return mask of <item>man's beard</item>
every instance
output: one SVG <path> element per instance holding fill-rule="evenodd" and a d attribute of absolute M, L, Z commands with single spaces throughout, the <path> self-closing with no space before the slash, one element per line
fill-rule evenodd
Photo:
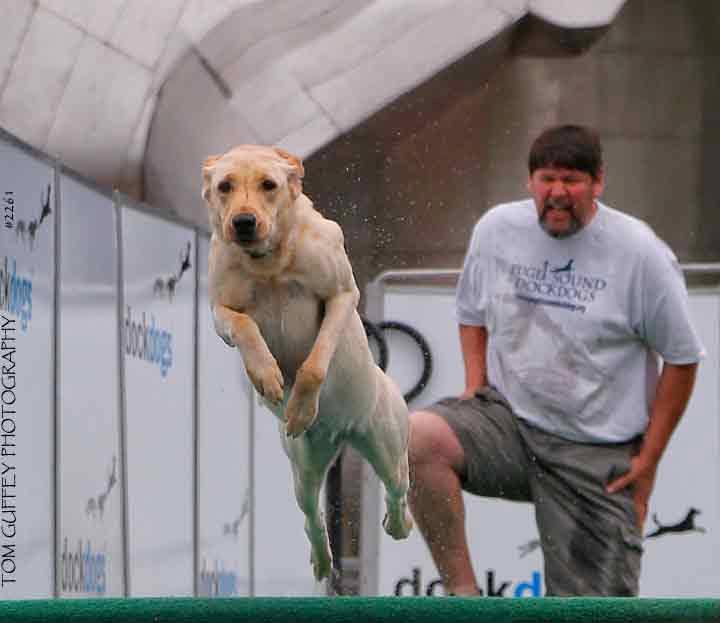
<path fill-rule="evenodd" d="M 568 238 L 578 232 L 582 227 L 582 223 L 577 217 L 573 208 L 572 204 L 564 201 L 549 199 L 545 204 L 542 212 L 538 218 L 539 224 L 546 233 L 552 237 L 558 239 Z M 547 223 L 547 214 L 550 209 L 558 209 L 565 210 L 569 213 L 570 221 L 568 228 L 563 231 L 555 231 L 550 229 Z"/>

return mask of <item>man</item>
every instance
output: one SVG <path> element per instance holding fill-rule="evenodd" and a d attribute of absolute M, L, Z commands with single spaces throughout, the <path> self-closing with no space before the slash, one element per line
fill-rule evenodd
<path fill-rule="evenodd" d="M 547 129 L 533 143 L 529 156 L 529 200 L 497 206 L 486 213 L 475 226 L 457 290 L 457 311 L 465 371 L 465 392 L 458 398 L 447 398 L 411 415 L 410 456 L 412 477 L 411 508 L 449 594 L 474 595 L 479 592 L 467 548 L 462 490 L 479 495 L 534 503 L 545 566 L 547 595 L 637 595 L 643 526 L 659 460 L 689 400 L 703 349 L 689 319 L 687 291 L 674 254 L 644 223 L 600 203 L 604 177 L 601 145 L 594 131 L 573 125 Z M 658 355 L 663 362 L 658 379 Z"/>

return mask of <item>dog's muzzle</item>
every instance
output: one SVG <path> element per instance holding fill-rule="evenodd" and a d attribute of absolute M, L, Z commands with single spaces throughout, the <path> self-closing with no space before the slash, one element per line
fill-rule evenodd
<path fill-rule="evenodd" d="M 242 213 L 233 217 L 231 222 L 237 241 L 243 243 L 249 243 L 255 241 L 256 237 L 257 223 L 255 215 L 250 213 Z"/>

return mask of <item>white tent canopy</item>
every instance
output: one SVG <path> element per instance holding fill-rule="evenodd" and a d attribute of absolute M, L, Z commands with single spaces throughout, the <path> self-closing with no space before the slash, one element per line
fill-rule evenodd
<path fill-rule="evenodd" d="M 148 136 L 161 89 L 175 69 L 182 70 L 189 57 L 201 65 L 206 79 L 182 84 L 185 107 L 196 110 L 197 132 L 240 140 L 283 144 L 305 156 L 492 37 L 529 12 L 560 27 L 595 27 L 609 24 L 623 4 L 623 0 L 393 0 L 313 0 L 153 0 L 0 0 L 5 34 L 0 45 L 0 125 L 32 145 L 61 158 L 67 164 L 92 179 L 133 192 L 138 189 Z M 217 107 L 212 105 L 219 86 L 228 88 Z M 208 91 L 207 77 L 212 78 L 214 93 Z"/>

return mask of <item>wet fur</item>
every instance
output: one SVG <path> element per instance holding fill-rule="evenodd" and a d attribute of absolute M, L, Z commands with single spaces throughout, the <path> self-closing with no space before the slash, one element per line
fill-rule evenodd
<path fill-rule="evenodd" d="M 387 511 L 383 525 L 392 538 L 406 538 L 412 526 L 406 499 L 408 487 L 408 409 L 397 387 L 374 362 L 357 308 L 359 294 L 344 246 L 343 233 L 337 224 L 323 217 L 302 192 L 303 165 L 298 158 L 281 149 L 243 144 L 223 155 L 207 158 L 203 168 L 203 197 L 207 203 L 212 234 L 209 262 L 209 295 L 217 334 L 227 343 L 238 348 L 251 382 L 278 418 L 283 446 L 291 462 L 296 499 L 305 517 L 305 530 L 311 545 L 311 560 L 315 577 L 319 580 L 331 574 L 332 557 L 318 495 L 330 465 L 346 443 L 355 448 L 373 467 L 385 486 Z M 257 223 L 253 240 L 241 239 L 232 222 L 239 215 L 252 215 Z"/>

